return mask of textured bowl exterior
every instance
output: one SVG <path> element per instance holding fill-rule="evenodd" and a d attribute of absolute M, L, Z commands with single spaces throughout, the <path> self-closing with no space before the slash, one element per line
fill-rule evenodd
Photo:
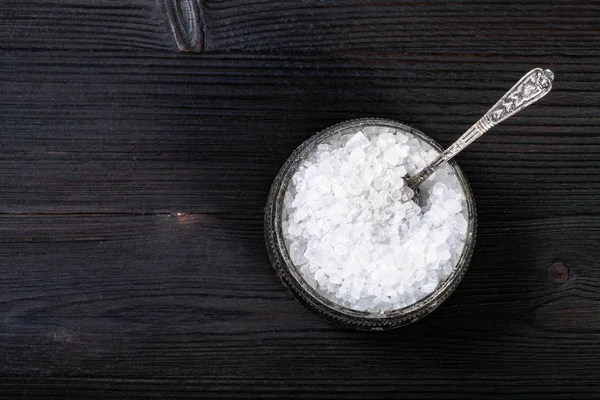
<path fill-rule="evenodd" d="M 293 174 L 306 157 L 317 145 L 342 131 L 373 125 L 389 127 L 414 135 L 441 152 L 443 148 L 431 138 L 419 131 L 404 124 L 392 120 L 372 118 L 365 118 L 346 121 L 327 128 L 309 138 L 298 147 L 287 160 L 279 171 L 271 187 L 265 211 L 264 227 L 266 246 L 272 266 L 284 285 L 288 288 L 298 301 L 314 312 L 331 321 L 356 330 L 385 330 L 397 328 L 411 323 L 429 314 L 448 298 L 458 285 L 466 272 L 472 256 L 475 244 L 477 219 L 475 205 L 472 193 L 466 178 L 455 161 L 451 160 L 449 164 L 458 178 L 465 193 L 467 208 L 468 231 L 464 247 L 454 272 L 431 294 L 406 308 L 379 313 L 373 313 L 354 310 L 334 303 L 321 295 L 305 281 L 291 260 L 285 244 L 281 224 L 284 195 Z"/>

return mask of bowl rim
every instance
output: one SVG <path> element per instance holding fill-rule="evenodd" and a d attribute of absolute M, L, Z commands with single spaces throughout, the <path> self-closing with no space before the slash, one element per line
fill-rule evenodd
<path fill-rule="evenodd" d="M 458 266 L 450 276 L 430 294 L 407 307 L 380 313 L 356 310 L 337 304 L 318 293 L 302 276 L 290 258 L 284 241 L 281 222 L 284 196 L 291 178 L 296 169 L 310 152 L 323 141 L 345 130 L 373 125 L 390 127 L 413 135 L 424 141 L 440 152 L 444 149 L 432 138 L 420 131 L 405 124 L 390 119 L 374 118 L 361 118 L 346 121 L 327 127 L 308 138 L 294 150 L 279 170 L 271 186 L 265 210 L 264 225 L 265 242 L 272 266 L 282 282 L 300 303 L 329 320 L 347 327 L 359 330 L 383 330 L 396 328 L 413 322 L 430 313 L 446 300 L 459 284 L 467 271 L 475 247 L 477 222 L 475 204 L 472 192 L 464 174 L 454 159 L 447 162 L 455 173 L 465 194 L 467 206 L 467 234 L 462 252 L 457 262 Z"/>

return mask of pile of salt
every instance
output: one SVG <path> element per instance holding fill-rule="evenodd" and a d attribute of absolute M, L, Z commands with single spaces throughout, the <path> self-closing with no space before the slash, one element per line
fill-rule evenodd
<path fill-rule="evenodd" d="M 452 169 L 446 164 L 421 185 L 421 207 L 412 201 L 413 191 L 404 184 L 403 176 L 419 171 L 439 153 L 431 146 L 410 134 L 386 127 L 370 126 L 359 131 L 339 135 L 319 145 L 301 164 L 293 176 L 285 194 L 282 228 L 290 258 L 308 283 L 324 296 L 337 304 L 361 311 L 382 312 L 406 307 L 427 296 L 452 274 L 464 246 L 468 225 L 464 192 Z"/>

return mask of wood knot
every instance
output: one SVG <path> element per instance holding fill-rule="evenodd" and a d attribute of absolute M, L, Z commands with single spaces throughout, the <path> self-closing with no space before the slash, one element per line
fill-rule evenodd
<path fill-rule="evenodd" d="M 548 270 L 548 277 L 550 281 L 557 285 L 561 285 L 565 283 L 568 279 L 570 275 L 570 271 L 568 267 L 561 261 L 557 261 L 550 266 Z"/>
<path fill-rule="evenodd" d="M 203 26 L 201 18 L 201 11 L 198 0 L 165 0 L 168 18 L 177 45 L 180 51 L 191 52 L 201 52 L 204 47 L 204 37 Z"/>

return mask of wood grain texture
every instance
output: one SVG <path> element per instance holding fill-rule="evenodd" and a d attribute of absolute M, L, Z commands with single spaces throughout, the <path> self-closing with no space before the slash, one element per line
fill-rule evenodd
<path fill-rule="evenodd" d="M 597 49 L 599 8 L 597 2 L 520 2 L 236 1 L 200 1 L 205 25 L 203 54 L 179 54 L 169 26 L 163 1 L 28 1 L 0 2 L 0 280 L 0 392 L 3 398 L 368 398 L 433 396 L 443 398 L 597 398 L 599 393 L 600 260 L 600 55 Z M 458 157 L 474 191 L 479 213 L 479 236 L 473 261 L 462 284 L 446 303 L 427 318 L 398 331 L 375 334 L 348 331 L 325 322 L 296 303 L 278 281 L 269 264 L 263 241 L 263 209 L 272 179 L 291 151 L 312 133 L 345 119 L 370 116 L 396 119 L 419 128 L 447 146 L 484 113 L 523 73 L 537 66 L 552 68 L 557 75 L 552 93 L 535 106 L 494 129 Z"/>
<path fill-rule="evenodd" d="M 204 24 L 202 20 L 203 14 L 198 0 L 165 0 L 165 5 L 168 18 L 175 41 L 180 51 L 191 52 L 201 52 L 204 48 Z"/>
<path fill-rule="evenodd" d="M 270 183 L 280 165 L 295 147 L 317 130 L 346 119 L 368 116 L 393 118 L 417 127 L 447 146 L 474 122 L 527 70 L 548 60 L 544 57 L 505 61 L 503 57 L 441 56 L 314 56 L 308 57 L 207 55 L 200 58 L 148 53 L 99 55 L 10 52 L 0 68 L 4 80 L 0 82 L 3 128 L 0 134 L 7 139 L 0 160 L 4 198 L 0 208 L 7 212 L 20 211 L 101 212 L 225 212 L 234 208 L 246 212 L 261 212 Z M 593 213 L 600 207 L 598 112 L 598 66 L 592 56 L 574 63 L 569 57 L 555 57 L 550 64 L 557 74 L 554 92 L 535 106 L 500 126 L 459 157 L 473 187 L 482 215 L 495 214 L 530 215 Z"/>
<path fill-rule="evenodd" d="M 346 1 L 324 0 L 248 0 L 238 1 L 202 0 L 207 29 L 210 33 L 208 48 L 224 48 L 240 50 L 334 51 L 384 51 L 430 53 L 457 53 L 468 52 L 492 54 L 543 55 L 565 54 L 582 55 L 595 51 L 591 45 L 598 40 L 600 33 L 597 28 L 597 19 L 600 14 L 600 4 L 592 1 L 575 1 L 557 2 L 500 0 L 466 1 L 457 0 L 425 1 L 352 0 Z"/>
<path fill-rule="evenodd" d="M 167 21 L 163 4 L 159 1 L 137 0 L 120 1 L 116 0 L 66 0 L 56 1 L 34 0 L 3 0 L 0 9 L 0 50 L 15 49 L 33 52 L 44 50 L 54 51 L 59 50 L 104 51 L 131 51 L 143 49 L 163 50 L 175 47 Z"/>

